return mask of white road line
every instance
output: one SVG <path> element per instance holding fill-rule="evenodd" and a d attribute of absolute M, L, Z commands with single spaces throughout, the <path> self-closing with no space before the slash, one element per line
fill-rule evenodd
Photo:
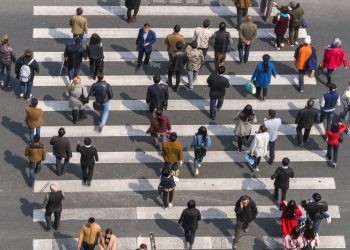
<path fill-rule="evenodd" d="M 91 186 L 83 186 L 80 180 L 39 180 L 35 181 L 34 192 L 49 192 L 50 183 L 57 183 L 64 192 L 132 192 L 155 191 L 158 189 L 159 179 L 99 179 L 92 181 Z M 274 185 L 270 178 L 201 178 L 199 179 L 180 179 L 176 187 L 176 190 L 181 191 L 212 191 L 255 190 L 270 190 L 274 189 Z M 290 182 L 290 189 L 295 189 L 299 190 L 304 189 L 308 190 L 329 189 L 336 189 L 334 178 L 312 177 L 310 178 L 292 178 Z"/>
<path fill-rule="evenodd" d="M 133 151 L 129 152 L 99 152 L 99 162 L 97 162 L 101 164 L 124 163 L 156 163 L 163 162 L 162 156 L 156 151 L 136 151 L 138 152 Z M 306 150 L 289 150 L 291 151 L 284 150 L 278 151 L 277 149 L 275 161 L 277 162 L 281 161 L 284 157 L 288 157 L 292 162 L 321 162 L 325 161 L 326 151 L 322 150 L 314 150 L 310 151 Z M 245 162 L 244 158 L 246 153 L 242 152 L 234 151 L 212 151 L 208 150 L 205 159 L 205 163 L 222 163 Z M 185 158 L 185 162 L 193 162 L 194 153 L 191 151 L 184 151 Z M 51 152 L 49 152 L 46 159 L 43 163 L 50 164 L 56 163 L 55 158 Z M 80 153 L 74 153 L 70 161 L 71 163 L 78 164 L 80 163 Z M 262 161 L 266 161 L 263 158 Z"/>
<path fill-rule="evenodd" d="M 294 61 L 294 51 L 251 51 L 249 55 L 249 62 L 258 62 L 262 61 L 262 56 L 265 54 L 269 54 L 272 61 Z M 104 62 L 130 62 L 137 61 L 138 52 L 134 51 L 123 51 L 125 52 L 117 51 L 104 51 Z M 39 62 L 62 62 L 63 58 L 63 52 L 40 52 L 36 51 L 38 52 L 34 52 L 34 58 Z M 169 60 L 168 56 L 168 52 L 164 51 L 153 51 L 151 55 L 151 61 L 162 62 L 166 62 Z M 227 54 L 226 59 L 227 62 L 234 61 L 239 61 L 238 53 L 239 52 L 235 51 Z M 206 58 L 206 61 L 214 61 L 214 51 L 209 51 Z"/>
<path fill-rule="evenodd" d="M 256 99 L 240 99 L 236 100 L 226 99 L 221 109 L 222 110 L 242 110 L 247 104 L 251 104 L 254 110 L 266 110 L 270 109 L 279 110 L 298 110 L 305 107 L 307 99 L 269 99 L 263 102 Z M 169 111 L 180 110 L 182 111 L 189 110 L 193 111 L 198 110 L 209 110 L 209 100 L 184 100 L 169 100 L 168 109 Z M 145 100 L 138 100 L 111 100 L 109 103 L 109 111 L 125 111 L 148 110 Z M 42 108 L 45 111 L 71 111 L 68 101 L 39 101 L 38 107 Z M 86 110 L 93 110 L 92 101 L 90 101 L 86 106 Z"/>
<path fill-rule="evenodd" d="M 48 250 L 71 249 L 77 249 L 77 238 L 58 238 L 56 239 L 33 239 L 33 250 Z M 231 236 L 225 237 L 205 237 L 197 236 L 192 249 L 232 249 L 232 242 L 233 238 Z M 183 237 L 156 237 L 156 241 L 157 249 L 161 250 L 166 249 L 181 250 L 185 249 L 185 241 Z M 346 249 L 345 237 L 341 234 L 336 236 L 320 236 L 320 244 L 319 249 Z M 118 236 L 117 249 L 129 250 L 135 250 L 135 244 L 140 245 L 141 243 L 145 243 L 149 245 L 149 237 L 141 237 L 119 238 Z M 269 249 L 278 249 L 282 248 L 282 238 L 277 238 L 264 236 L 263 239 Z"/>
<path fill-rule="evenodd" d="M 236 16 L 237 14 L 236 7 L 230 6 L 190 6 L 190 8 L 187 6 L 147 6 L 141 5 L 138 15 L 143 16 Z M 113 16 L 116 15 L 126 15 L 126 8 L 123 6 L 33 6 L 33 15 L 56 16 L 70 16 L 75 14 L 76 8 L 81 7 L 83 8 L 85 16 L 89 16 L 96 15 L 94 16 L 109 15 Z M 260 16 L 259 7 L 252 7 L 248 9 L 248 14 L 252 16 Z M 273 16 L 278 13 L 278 9 L 274 8 L 271 15 Z"/>
<path fill-rule="evenodd" d="M 136 39 L 139 29 L 137 28 L 89 28 L 89 34 L 97 33 L 100 37 L 105 38 L 124 39 L 129 38 Z M 46 38 L 51 38 L 55 39 L 60 38 L 72 38 L 71 28 L 33 28 L 33 39 Z M 257 38 L 275 38 L 274 28 L 259 28 L 257 34 Z M 156 34 L 157 38 L 166 38 L 168 34 L 173 33 L 173 28 L 151 28 Z M 184 37 L 189 39 L 193 37 L 194 28 L 182 28 L 181 33 Z M 237 29 L 230 28 L 226 30 L 231 34 L 232 38 L 239 38 L 239 34 Z M 299 38 L 304 38 L 308 35 L 306 29 L 299 29 Z"/>
<path fill-rule="evenodd" d="M 105 75 L 104 79 L 112 86 L 148 86 L 153 84 L 153 76 L 147 75 Z M 35 86 L 46 87 L 51 86 L 49 87 L 67 86 L 69 83 L 68 77 L 62 76 L 35 76 Z M 272 77 L 271 81 L 271 85 L 298 85 L 298 75 L 277 75 L 276 78 Z M 251 79 L 251 75 L 223 75 L 229 79 L 231 85 L 245 85 Z M 210 75 L 199 75 L 194 85 L 197 86 L 207 86 L 207 79 Z M 94 81 L 90 77 L 86 76 L 80 76 L 83 83 L 87 86 L 91 86 Z M 305 77 L 304 84 L 311 85 L 316 85 L 316 79 L 314 78 Z M 182 76 L 181 81 L 183 83 L 188 83 L 187 76 Z M 162 81 L 166 82 L 168 77 L 164 75 L 160 77 L 162 77 Z"/>
<path fill-rule="evenodd" d="M 82 137 L 86 136 L 101 137 L 111 137 L 134 136 L 146 136 L 145 132 L 146 132 L 150 125 L 126 125 L 116 126 L 112 125 L 110 126 L 105 126 L 101 134 L 96 127 L 92 126 L 65 126 L 66 132 L 66 137 Z M 233 132 L 235 125 L 227 124 L 222 125 L 210 125 L 206 126 L 209 135 L 214 136 L 233 136 Z M 179 136 L 193 136 L 193 135 L 197 128 L 202 125 L 172 125 L 172 131 L 176 131 Z M 57 135 L 57 131 L 62 126 L 41 126 L 41 137 L 51 137 Z M 283 124 L 279 132 L 279 135 L 296 135 L 296 124 Z M 313 127 L 311 131 L 311 135 L 324 135 L 324 126 L 321 124 Z M 259 125 L 252 125 L 252 131 L 258 131 Z"/>
<path fill-rule="evenodd" d="M 63 209 L 61 216 L 61 221 L 72 220 L 86 220 L 86 218 L 93 217 L 98 220 L 142 220 L 165 219 L 175 220 L 180 218 L 181 213 L 184 207 L 174 207 L 167 211 L 166 211 L 161 207 L 138 207 L 134 208 L 128 207 L 123 208 L 81 208 Z M 232 219 L 236 218 L 233 206 L 216 206 L 212 207 L 208 206 L 197 207 L 200 211 L 203 219 Z M 282 212 L 275 206 L 257 206 L 258 212 L 257 218 L 280 218 Z M 45 216 L 44 218 L 45 210 L 43 209 L 33 209 L 33 222 L 41 222 L 45 221 Z M 339 207 L 337 206 L 329 206 L 328 211 L 333 219 L 340 218 Z M 306 212 L 302 209 L 304 216 Z"/>

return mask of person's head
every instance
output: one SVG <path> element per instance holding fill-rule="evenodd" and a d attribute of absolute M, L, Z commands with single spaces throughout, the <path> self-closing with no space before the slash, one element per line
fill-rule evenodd
<path fill-rule="evenodd" d="M 271 57 L 269 56 L 271 55 L 265 54 L 264 54 L 262 58 L 264 63 L 268 63 L 269 62 Z"/>
<path fill-rule="evenodd" d="M 334 48 L 340 48 L 341 46 L 341 40 L 339 38 L 335 38 L 332 44 Z"/>
<path fill-rule="evenodd" d="M 32 50 L 30 49 L 26 49 L 24 52 L 24 57 L 28 58 L 32 58 L 33 54 Z"/>
<path fill-rule="evenodd" d="M 224 22 L 220 22 L 219 25 L 219 30 L 221 31 L 225 31 L 226 29 L 226 23 Z"/>
<path fill-rule="evenodd" d="M 285 156 L 282 160 L 282 166 L 289 166 L 290 162 L 290 159 L 286 157 Z"/>
<path fill-rule="evenodd" d="M 84 139 L 84 143 L 86 146 L 90 146 L 92 142 L 91 138 L 87 137 Z"/>
<path fill-rule="evenodd" d="M 286 14 L 288 14 L 289 11 L 288 6 L 282 6 L 281 9 L 281 13 Z"/>
<path fill-rule="evenodd" d="M 304 40 L 304 44 L 310 45 L 311 43 L 311 36 L 307 35 L 309 36 L 306 36 Z"/>
<path fill-rule="evenodd" d="M 167 168 L 163 168 L 162 171 L 162 175 L 166 177 L 168 177 L 170 174 L 170 170 Z"/>
<path fill-rule="evenodd" d="M 73 78 L 73 82 L 72 83 L 73 85 L 77 85 L 81 83 L 81 78 L 78 76 L 77 76 Z"/>
<path fill-rule="evenodd" d="M 268 112 L 270 120 L 271 119 L 275 118 L 276 116 L 276 111 L 272 109 L 269 109 Z"/>
<path fill-rule="evenodd" d="M 249 204 L 251 200 L 251 198 L 249 196 L 245 195 L 243 195 L 240 200 L 241 200 L 241 201 L 243 205 L 243 207 L 247 207 Z"/>
<path fill-rule="evenodd" d="M 101 42 L 101 38 L 100 37 L 97 33 L 93 33 L 90 38 L 90 44 L 95 45 L 100 43 Z"/>
<path fill-rule="evenodd" d="M 108 228 L 105 230 L 105 237 L 110 238 L 111 238 L 111 237 L 113 233 L 112 229 Z"/>
<path fill-rule="evenodd" d="M 35 108 L 36 106 L 37 108 L 38 103 L 38 99 L 36 98 L 32 98 L 30 106 Z"/>
<path fill-rule="evenodd" d="M 334 133 L 338 133 L 340 130 L 340 126 L 338 122 L 334 121 L 331 125 L 331 126 L 330 130 Z"/>
<path fill-rule="evenodd" d="M 221 75 L 225 73 L 225 67 L 222 65 L 218 67 L 218 74 Z"/>
<path fill-rule="evenodd" d="M 330 85 L 330 90 L 331 92 L 335 92 L 337 88 L 336 84 L 332 83 Z"/>
<path fill-rule="evenodd" d="M 7 34 L 5 34 L 1 37 L 1 41 L 2 45 L 5 45 L 9 43 L 9 38 Z"/>
<path fill-rule="evenodd" d="M 196 49 L 198 45 L 197 46 L 197 42 L 198 41 L 194 40 L 190 43 L 190 45 L 192 49 Z M 349 83 L 350 85 L 350 82 Z"/>
<path fill-rule="evenodd" d="M 195 208 L 196 207 L 196 203 L 195 200 L 190 200 L 189 202 L 188 200 L 187 207 L 190 209 Z"/>
<path fill-rule="evenodd" d="M 150 29 L 150 24 L 149 23 L 145 23 L 143 27 L 143 29 L 144 33 L 148 33 Z"/>
<path fill-rule="evenodd" d="M 204 137 L 208 136 L 207 135 L 207 130 L 205 126 L 201 126 L 200 128 L 199 126 L 198 133 L 199 134 L 200 134 Z"/>
<path fill-rule="evenodd" d="M 58 190 L 58 184 L 57 183 L 54 183 L 50 184 L 50 191 L 53 192 L 57 192 Z"/>
<path fill-rule="evenodd" d="M 312 108 L 314 105 L 314 100 L 310 99 L 307 101 L 307 106 L 306 104 L 307 108 Z"/>
<path fill-rule="evenodd" d="M 180 25 L 176 24 L 173 29 L 175 33 L 179 33 L 181 29 Z"/>
<path fill-rule="evenodd" d="M 210 25 L 210 20 L 209 19 L 205 19 L 203 22 L 202 26 L 204 27 L 202 28 L 208 28 Z"/>
<path fill-rule="evenodd" d="M 34 142 L 35 143 L 39 143 L 40 141 L 40 135 L 36 134 L 35 134 L 33 138 Z"/>
<path fill-rule="evenodd" d="M 316 202 L 322 201 L 321 200 L 322 198 L 320 194 L 318 193 L 314 193 L 312 196 L 313 200 Z"/>
<path fill-rule="evenodd" d="M 74 43 L 77 47 L 78 46 L 81 44 L 81 39 L 79 37 L 75 37 L 74 39 Z"/>
<path fill-rule="evenodd" d="M 59 137 L 63 137 L 65 134 L 65 130 L 62 126 L 58 131 L 58 135 Z"/>
<path fill-rule="evenodd" d="M 147 245 L 145 244 L 141 244 L 139 248 L 139 250 L 147 250 Z"/>
<path fill-rule="evenodd" d="M 78 15 L 82 15 L 83 11 L 84 10 L 80 7 L 76 9 L 76 14 Z"/>
<path fill-rule="evenodd" d="M 249 104 L 247 104 L 242 111 L 242 113 L 248 116 L 253 115 L 253 110 L 251 105 Z"/>
<path fill-rule="evenodd" d="M 245 22 L 251 22 L 252 21 L 252 17 L 250 15 L 246 15 L 245 18 Z"/>
<path fill-rule="evenodd" d="M 299 236 L 300 238 L 301 233 L 302 233 L 300 228 L 301 227 L 297 226 L 295 227 L 294 227 L 290 235 L 292 239 L 298 239 Z"/>
<path fill-rule="evenodd" d="M 294 9 L 299 5 L 295 2 L 297 1 L 291 1 L 290 3 L 290 7 L 293 9 Z"/>
<path fill-rule="evenodd" d="M 287 210 L 294 210 L 296 207 L 296 202 L 294 200 L 290 200 L 287 205 Z"/>
<path fill-rule="evenodd" d="M 102 73 L 98 73 L 97 77 L 98 81 L 102 81 L 104 79 L 104 75 Z"/>
<path fill-rule="evenodd" d="M 88 219 L 88 223 L 91 224 L 95 223 L 95 218 L 94 217 L 91 217 Z"/>
<path fill-rule="evenodd" d="M 169 138 L 171 142 L 175 142 L 177 139 L 177 133 L 176 132 L 172 132 L 169 137 Z"/>
<path fill-rule="evenodd" d="M 260 125 L 259 130 L 258 132 L 261 133 L 267 132 L 267 129 L 265 125 Z"/>
<path fill-rule="evenodd" d="M 181 41 L 177 41 L 179 42 L 176 42 L 176 48 L 177 50 L 181 50 L 183 46 L 183 43 Z"/>
<path fill-rule="evenodd" d="M 153 76 L 153 82 L 157 84 L 161 81 L 161 76 L 158 74 L 157 74 Z"/>

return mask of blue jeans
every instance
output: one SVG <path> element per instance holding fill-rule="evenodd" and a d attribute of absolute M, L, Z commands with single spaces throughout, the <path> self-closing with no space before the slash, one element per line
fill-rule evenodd
<path fill-rule="evenodd" d="M 185 241 L 189 243 L 191 244 L 189 245 L 193 245 L 195 237 L 195 231 L 197 230 L 193 229 L 186 229 L 184 230 L 185 236 Z"/>
<path fill-rule="evenodd" d="M 29 162 L 29 168 L 30 166 L 29 173 L 29 177 L 32 185 L 34 184 L 35 180 L 35 173 L 39 172 L 41 168 L 41 161 L 37 162 Z"/>
<path fill-rule="evenodd" d="M 223 104 L 224 99 L 223 97 L 221 98 L 210 98 L 210 117 L 214 119 L 215 119 L 216 115 L 216 109 L 220 109 L 221 108 Z"/>
<path fill-rule="evenodd" d="M 198 165 L 202 163 L 203 159 L 203 157 L 195 157 L 194 161 L 194 165 L 195 169 L 198 169 Z"/>
<path fill-rule="evenodd" d="M 104 127 L 107 121 L 109 114 L 109 102 L 106 102 L 103 106 L 100 112 L 100 121 L 99 126 L 100 128 Z"/>
<path fill-rule="evenodd" d="M 76 68 L 69 69 L 68 72 L 68 76 L 70 81 L 72 80 L 78 75 L 80 67 L 80 63 Z"/>
<path fill-rule="evenodd" d="M 20 86 L 19 93 L 28 96 L 26 97 L 30 97 L 31 94 L 32 96 L 32 90 L 33 82 L 34 81 L 30 80 L 29 81 L 25 83 L 26 82 L 20 82 Z"/>
<path fill-rule="evenodd" d="M 191 87 L 193 87 L 193 82 L 196 81 L 198 73 L 198 71 L 192 70 L 187 70 L 187 72 L 189 87 L 193 88 Z"/>
<path fill-rule="evenodd" d="M 10 76 L 11 72 L 12 64 L 1 64 L 0 62 L 0 80 L 4 81 L 7 85 L 8 84 L 10 80 Z M 6 79 L 4 79 L 4 74 L 6 68 Z"/>
<path fill-rule="evenodd" d="M 249 57 L 250 45 L 246 45 L 243 41 L 239 39 L 238 45 L 239 59 L 241 63 L 243 61 L 245 63 L 247 62 Z"/>
<path fill-rule="evenodd" d="M 331 111 L 329 112 L 323 111 L 321 108 L 321 112 L 319 122 L 322 123 L 327 116 L 327 122 L 326 129 L 329 130 L 332 124 L 335 111 Z"/>
<path fill-rule="evenodd" d="M 38 134 L 40 137 L 40 127 L 36 128 L 28 128 L 29 130 L 29 135 L 30 143 L 34 143 L 33 138 L 35 134 Z"/>

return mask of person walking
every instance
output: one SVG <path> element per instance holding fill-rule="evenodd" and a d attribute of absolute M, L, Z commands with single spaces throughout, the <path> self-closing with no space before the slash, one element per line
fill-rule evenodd
<path fill-rule="evenodd" d="M 76 15 L 72 16 L 69 22 L 71 29 L 71 31 L 73 35 L 73 39 L 78 37 L 80 39 L 79 42 L 84 40 L 86 35 L 88 32 L 88 23 L 86 17 L 83 16 L 83 9 L 80 7 L 76 9 Z"/>
<path fill-rule="evenodd" d="M 136 21 L 136 19 L 139 9 L 141 2 L 141 0 L 126 0 L 125 3 L 125 5 L 127 9 L 127 21 L 129 24 Z M 132 16 L 132 12 L 133 10 L 133 14 Z"/>
<path fill-rule="evenodd" d="M 278 133 L 282 126 L 282 122 L 280 118 L 276 118 L 276 111 L 271 109 L 268 112 L 268 117 L 266 118 L 264 118 L 264 124 L 266 127 L 269 134 L 269 158 L 268 162 L 269 164 L 273 164 L 275 157 L 275 146 L 278 135 Z"/>
<path fill-rule="evenodd" d="M 192 40 L 197 42 L 197 48 L 203 51 L 204 60 L 208 51 L 209 46 L 209 42 L 211 41 L 213 37 L 213 33 L 209 28 L 210 24 L 210 20 L 206 19 L 205 19 L 202 24 L 202 27 L 197 27 L 194 32 L 194 34 Z"/>
<path fill-rule="evenodd" d="M 138 60 L 136 70 L 138 71 L 141 67 L 142 61 L 145 54 L 144 66 L 145 64 L 145 70 L 147 66 L 148 67 L 153 45 L 156 41 L 156 36 L 155 32 L 150 29 L 150 25 L 149 23 L 145 23 L 143 28 L 139 29 L 138 35 L 136 40 L 136 44 L 138 52 Z"/>
<path fill-rule="evenodd" d="M 274 31 L 276 35 L 276 43 L 275 45 L 277 50 L 280 50 L 282 46 L 283 47 L 285 46 L 284 41 L 284 37 L 287 30 L 290 19 L 289 10 L 287 6 L 282 6 L 281 9 L 280 13 L 276 14 L 278 15 L 274 17 L 273 22 L 275 24 L 275 28 Z"/>
<path fill-rule="evenodd" d="M 285 157 L 282 160 L 282 166 L 279 166 L 271 177 L 271 180 L 275 180 L 274 183 L 275 189 L 274 193 L 274 197 L 277 201 L 279 196 L 278 192 L 280 188 L 282 193 L 281 196 L 281 201 L 286 200 L 287 190 L 288 192 L 289 186 L 290 178 L 294 178 L 294 173 L 293 169 L 289 166 L 290 162 L 289 158 Z"/>
<path fill-rule="evenodd" d="M 171 59 L 171 55 L 177 51 L 176 44 L 181 41 L 182 45 L 185 45 L 186 42 L 184 36 L 181 34 L 180 33 L 181 28 L 180 25 L 176 24 L 173 29 L 173 33 L 172 33 L 168 35 L 167 36 L 165 40 L 165 45 L 167 46 L 168 56 L 169 54 L 169 59 Z"/>
<path fill-rule="evenodd" d="M 251 0 L 234 0 L 234 3 L 236 7 L 237 11 L 237 27 L 238 29 L 242 28 L 240 27 L 242 23 L 242 18 L 247 16 L 248 10 L 250 6 L 251 8 Z"/>
<path fill-rule="evenodd" d="M 91 217 L 92 218 L 89 218 L 87 223 L 83 224 L 80 230 L 78 242 L 78 250 L 94 250 L 96 245 L 98 244 L 98 241 L 100 237 L 101 232 L 101 228 L 100 225 L 95 222 L 95 218 Z"/>
<path fill-rule="evenodd" d="M 29 133 L 29 143 L 34 143 L 33 138 L 36 134 L 40 136 L 40 129 L 43 124 L 44 124 L 43 115 L 43 111 L 42 109 L 37 107 L 38 103 L 38 99 L 37 98 L 33 98 L 29 106 L 25 108 L 26 114 L 25 122 L 28 127 Z"/>
<path fill-rule="evenodd" d="M 54 146 L 53 147 L 53 154 L 56 158 L 56 166 L 57 176 L 61 176 L 67 168 L 69 161 L 69 160 L 72 156 L 72 153 L 70 144 L 69 140 L 65 137 L 64 138 L 65 133 L 66 133 L 64 128 L 62 126 L 58 131 L 58 136 L 53 136 L 51 140 L 50 141 L 50 145 Z M 62 159 L 64 159 L 64 163 L 62 167 Z"/>
<path fill-rule="evenodd" d="M 62 202 L 64 198 L 64 195 L 62 191 L 58 189 L 58 185 L 54 183 L 50 185 L 50 192 L 46 195 L 41 207 L 46 210 L 45 211 L 45 215 L 44 213 L 46 224 L 46 231 L 50 231 L 51 229 L 52 224 L 51 217 L 53 213 L 54 215 L 54 219 L 53 228 L 57 231 L 59 227 L 62 210 L 63 209 Z"/>
<path fill-rule="evenodd" d="M 165 164 L 164 168 L 170 169 L 173 164 L 178 164 L 181 166 L 184 161 L 184 158 L 182 146 L 181 142 L 177 141 L 177 135 L 175 132 L 171 132 L 169 137 L 169 141 L 166 141 L 162 146 L 162 154 Z"/>
<path fill-rule="evenodd" d="M 99 132 L 102 132 L 102 130 L 106 123 L 108 119 L 109 113 L 109 101 L 113 98 L 113 94 L 112 87 L 104 80 L 104 75 L 100 74 L 98 74 L 97 78 L 97 82 L 93 83 L 89 92 L 89 96 L 94 96 L 95 98 L 95 104 L 98 104 L 94 106 L 95 110 L 98 106 L 100 110 L 99 127 Z"/>
<path fill-rule="evenodd" d="M 258 211 L 255 202 L 249 196 L 245 195 L 242 195 L 237 201 L 235 205 L 236 221 L 235 231 L 235 235 L 233 243 L 233 249 L 236 250 L 238 249 L 238 245 L 240 237 L 240 232 L 243 230 L 246 234 L 249 230 L 249 225 L 256 217 L 258 213 Z"/>
<path fill-rule="evenodd" d="M 239 35 L 238 49 L 239 55 L 239 63 L 243 63 L 241 62 L 247 63 L 248 62 L 250 47 L 257 35 L 257 25 L 253 23 L 252 18 L 250 15 L 246 15 L 248 16 L 245 16 L 245 22 L 239 25 Z"/>
<path fill-rule="evenodd" d="M 329 87 L 332 81 L 332 75 L 335 69 L 339 68 L 342 63 L 344 66 L 346 70 L 348 65 L 348 64 L 345 52 L 343 50 L 341 41 L 339 38 L 335 38 L 331 45 L 327 45 L 329 46 L 324 50 L 323 62 L 324 66 L 327 70 L 327 83 L 328 87 Z"/>
<path fill-rule="evenodd" d="M 33 57 L 33 53 L 31 49 L 27 49 L 24 51 L 24 55 L 18 58 L 15 65 L 15 70 L 16 78 L 19 79 L 20 83 L 19 90 L 19 97 L 24 99 L 29 100 L 32 98 L 32 88 L 35 75 L 35 73 L 39 73 L 39 65 L 35 59 Z"/>
<path fill-rule="evenodd" d="M 320 244 L 320 240 L 318 235 L 314 230 L 313 225 L 310 221 L 306 221 L 305 226 L 305 230 L 303 233 L 303 238 L 304 246 L 309 248 L 305 249 L 316 249 Z"/>
<path fill-rule="evenodd" d="M 193 83 L 195 83 L 196 82 L 199 70 L 203 64 L 204 62 L 204 58 L 202 50 L 198 49 L 197 46 L 197 41 L 193 41 L 187 46 L 186 51 L 187 61 L 186 68 L 188 79 L 188 88 L 193 91 Z"/>
<path fill-rule="evenodd" d="M 9 38 L 7 34 L 5 34 L 1 37 L 0 54 L 0 87 L 4 87 L 5 86 L 8 88 L 12 87 L 11 86 L 10 81 L 11 77 L 11 73 L 12 65 L 16 62 L 16 58 L 15 51 L 12 46 L 10 46 L 9 42 Z M 6 69 L 6 77 L 5 79 L 4 75 Z"/>
<path fill-rule="evenodd" d="M 170 173 L 171 170 L 167 168 L 163 167 L 160 179 L 160 183 L 158 189 L 159 192 L 163 193 L 163 206 L 166 211 L 167 211 L 169 207 L 173 207 L 173 198 L 176 184 L 174 178 Z"/>
<path fill-rule="evenodd" d="M 264 19 L 266 21 L 264 22 L 269 22 L 269 19 L 271 15 L 272 11 L 273 3 L 272 5 L 273 0 L 261 0 L 260 3 L 260 13 Z"/>
<path fill-rule="evenodd" d="M 281 219 L 282 236 L 290 235 L 295 227 L 298 226 L 299 218 L 300 217 L 302 216 L 302 212 L 299 207 L 294 200 L 290 200 L 287 204 L 287 201 L 282 199 L 280 203 L 280 209 L 282 210 Z"/>
<path fill-rule="evenodd" d="M 86 48 L 86 55 L 89 59 L 90 73 L 93 80 L 97 80 L 96 79 L 97 74 L 103 74 L 104 64 L 104 54 L 103 47 L 100 36 L 98 34 L 94 33 L 90 36 L 90 41 L 87 43 Z"/>
<path fill-rule="evenodd" d="M 117 237 L 113 234 L 112 229 L 108 228 L 105 231 L 105 233 L 100 235 L 98 243 L 100 250 L 117 250 Z"/>
<path fill-rule="evenodd" d="M 298 89 L 300 93 L 303 93 L 304 87 L 304 74 L 305 76 L 307 70 L 306 65 L 307 67 L 307 62 L 312 55 L 315 54 L 315 48 L 312 47 L 311 42 L 311 38 L 312 37 L 308 36 L 304 39 L 304 44 L 299 46 L 296 50 L 294 54 L 295 61 L 295 65 L 298 71 L 299 75 L 299 84 Z"/>
<path fill-rule="evenodd" d="M 256 90 L 256 98 L 264 101 L 267 97 L 267 89 L 271 82 L 271 78 L 272 74 L 276 79 L 276 70 L 274 64 L 270 61 L 270 57 L 268 54 L 264 54 L 262 58 L 264 62 L 261 62 L 257 65 L 255 70 L 250 81 L 255 82 Z M 261 90 L 263 90 L 263 97 L 261 97 Z"/>
<path fill-rule="evenodd" d="M 345 120 L 348 120 L 347 125 L 349 128 L 350 126 L 350 121 L 349 117 L 350 109 L 350 81 L 348 84 L 348 87 L 345 89 L 341 98 L 341 100 L 343 104 L 343 111 L 340 115 L 341 118 Z"/>
<path fill-rule="evenodd" d="M 336 84 L 332 83 L 330 86 L 330 91 L 322 95 L 319 102 L 320 103 L 321 111 L 319 122 L 322 123 L 326 117 L 327 121 L 326 130 L 329 130 L 333 121 L 333 119 L 335 112 L 336 106 L 340 106 L 341 105 L 340 96 L 338 92 L 337 93 L 337 88 Z"/>
<path fill-rule="evenodd" d="M 69 80 L 71 81 L 76 77 L 78 76 L 79 70 L 84 57 L 85 59 L 86 57 L 86 51 L 81 44 L 81 40 L 79 37 L 75 37 L 73 42 L 67 45 L 64 52 L 64 63 L 67 67 Z"/>
<path fill-rule="evenodd" d="M 95 161 L 99 161 L 97 149 L 95 147 L 91 146 L 91 138 L 87 137 L 84 140 L 84 146 L 82 146 L 81 147 L 79 139 L 77 142 L 77 146 L 76 151 L 81 154 L 80 162 L 82 171 L 82 184 L 84 185 L 91 186 L 91 182 L 92 180 L 95 163 Z"/>
<path fill-rule="evenodd" d="M 303 147 L 305 142 L 308 140 L 310 134 L 311 128 L 312 128 L 314 124 L 318 123 L 319 112 L 318 110 L 314 108 L 314 100 L 310 99 L 307 101 L 307 105 L 303 109 L 299 110 L 299 111 L 296 117 L 295 122 L 297 124 L 296 131 L 297 135 L 298 143 L 300 147 Z M 304 129 L 304 136 L 302 133 L 302 129 Z"/>
<path fill-rule="evenodd" d="M 225 62 L 226 57 L 226 53 L 230 53 L 232 43 L 232 39 L 230 33 L 226 31 L 226 23 L 224 22 L 220 22 L 219 25 L 219 30 L 215 32 L 213 38 L 214 42 L 215 62 L 215 72 L 217 72 L 219 66 L 223 66 Z"/>
<path fill-rule="evenodd" d="M 230 87 L 230 83 L 228 79 L 226 77 L 222 76 L 225 72 L 225 68 L 224 66 L 220 66 L 218 67 L 218 71 L 217 73 L 213 73 L 208 77 L 207 82 L 209 88 L 210 106 L 210 113 L 209 117 L 211 120 L 215 120 L 216 116 L 216 109 L 220 110 L 223 104 L 226 92 L 225 88 L 229 88 Z"/>
<path fill-rule="evenodd" d="M 187 208 L 183 210 L 183 211 L 178 222 L 179 225 L 183 227 L 185 236 L 185 240 L 188 248 L 191 250 L 194 242 L 196 230 L 198 229 L 198 223 L 201 219 L 201 215 L 200 211 L 196 208 L 196 203 L 194 200 L 190 200 L 187 204 Z"/>
<path fill-rule="evenodd" d="M 71 107 L 72 111 L 72 118 L 73 124 L 77 123 L 78 119 L 85 118 L 86 118 L 86 115 L 84 115 L 84 109 L 85 105 L 88 101 L 88 94 L 87 89 L 85 85 L 81 83 L 81 78 L 78 76 L 73 79 L 73 80 L 69 87 L 69 106 Z"/>
<path fill-rule="evenodd" d="M 159 142 L 163 145 L 166 140 L 166 135 L 167 131 L 171 131 L 171 125 L 169 120 L 167 116 L 163 115 L 162 111 L 158 110 L 156 112 L 156 116 L 152 118 L 151 124 L 149 128 L 146 133 L 147 134 L 151 134 L 153 138 L 154 145 L 159 152 L 160 147 Z"/>
<path fill-rule="evenodd" d="M 211 140 L 207 132 L 207 131 L 206 127 L 202 126 L 201 126 L 193 137 L 192 139 L 191 146 L 194 150 L 194 161 L 195 175 L 199 175 L 199 169 L 202 165 L 203 158 L 205 157 L 207 149 L 211 146 Z"/>
<path fill-rule="evenodd" d="M 167 109 L 169 94 L 168 87 L 164 84 L 159 84 L 161 80 L 161 76 L 157 74 L 153 76 L 153 80 L 154 84 L 148 87 L 147 91 L 146 100 L 146 104 L 149 105 L 149 112 L 153 114 L 155 110 L 162 111 Z"/>
<path fill-rule="evenodd" d="M 183 48 L 183 44 L 180 42 L 176 42 L 176 47 L 177 51 L 175 53 L 171 54 L 168 67 L 168 83 L 170 87 L 174 89 L 174 92 L 177 92 L 179 87 L 180 82 L 181 74 L 186 64 L 187 60 L 186 53 L 182 48 Z M 172 82 L 172 78 L 174 71 L 176 75 L 176 83 L 174 88 Z"/>
<path fill-rule="evenodd" d="M 346 127 L 345 123 L 341 122 L 333 122 L 329 130 L 325 133 L 324 138 L 327 142 L 327 158 L 328 162 L 333 164 L 331 165 L 336 168 L 337 162 L 339 145 L 342 140 L 342 135 L 345 131 L 347 127 Z M 332 150 L 333 152 L 333 159 L 332 156 Z"/>
<path fill-rule="evenodd" d="M 238 144 L 238 151 L 241 152 L 242 150 L 243 140 L 245 139 L 246 142 L 248 142 L 251 134 L 251 124 L 252 122 L 256 123 L 257 121 L 256 116 L 251 105 L 249 104 L 245 106 L 243 110 L 237 113 L 234 117 L 234 121 L 236 121 L 236 125 L 234 129 L 234 135 L 237 136 Z"/>
<path fill-rule="evenodd" d="M 269 135 L 267 131 L 267 129 L 265 125 L 260 125 L 259 130 L 256 134 L 248 152 L 253 158 L 254 160 L 254 164 L 253 168 L 256 172 L 260 171 L 258 167 L 259 163 L 260 163 L 261 157 L 265 157 L 267 154 L 267 149 L 269 142 Z"/>
<path fill-rule="evenodd" d="M 29 164 L 29 173 L 30 185 L 34 187 L 35 179 L 35 174 L 40 172 L 41 170 L 41 163 L 46 160 L 46 147 L 45 145 L 40 143 L 40 138 L 39 134 L 34 136 L 34 141 L 33 143 L 29 143 L 25 150 L 25 154 L 28 158 Z"/>

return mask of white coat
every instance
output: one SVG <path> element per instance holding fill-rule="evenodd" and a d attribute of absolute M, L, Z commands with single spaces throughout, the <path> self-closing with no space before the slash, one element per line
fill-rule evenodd
<path fill-rule="evenodd" d="M 268 149 L 269 140 L 269 136 L 268 132 L 264 132 L 262 133 L 257 133 L 251 145 L 248 153 L 256 157 L 263 157 L 267 155 Z"/>

